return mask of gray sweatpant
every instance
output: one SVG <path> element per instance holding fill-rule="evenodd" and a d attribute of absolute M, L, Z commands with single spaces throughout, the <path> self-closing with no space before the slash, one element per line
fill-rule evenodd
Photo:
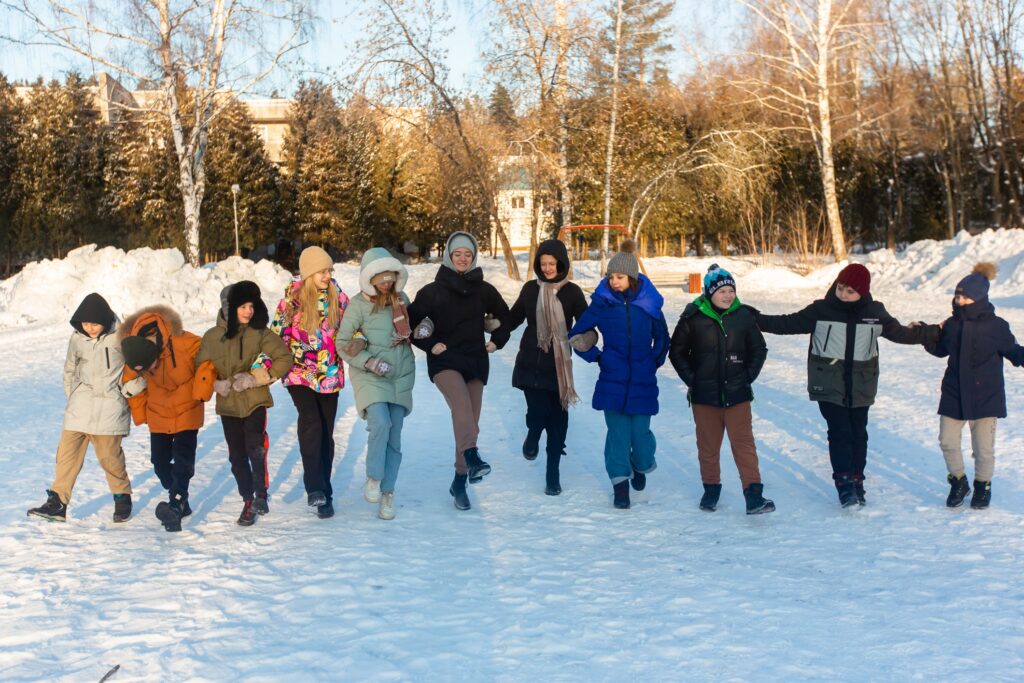
<path fill-rule="evenodd" d="M 966 421 L 940 415 L 940 431 L 939 440 L 949 473 L 955 477 L 959 477 L 965 475 L 965 469 L 961 445 L 963 427 L 967 423 L 970 427 L 973 459 L 975 463 L 974 481 L 991 481 L 994 473 L 996 418 L 992 417 Z"/>

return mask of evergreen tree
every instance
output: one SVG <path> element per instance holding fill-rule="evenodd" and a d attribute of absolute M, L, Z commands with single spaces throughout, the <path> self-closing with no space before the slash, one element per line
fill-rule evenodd
<path fill-rule="evenodd" d="M 14 265 L 16 236 L 14 230 L 13 219 L 19 203 L 19 198 L 13 184 L 17 163 L 17 139 L 20 107 L 13 88 L 4 75 L 0 73 L 0 239 L 4 243 L 3 270 L 8 273 Z"/>
<path fill-rule="evenodd" d="M 644 86 L 666 82 L 669 78 L 665 60 L 673 50 L 671 16 L 674 10 L 675 0 L 623 0 L 622 7 L 623 12 L 619 72 L 620 83 Z M 597 44 L 597 48 L 591 59 L 592 81 L 600 88 L 605 88 L 611 79 L 615 45 L 615 25 L 616 1 L 612 0 L 606 10 L 611 20 L 605 22 L 607 27 Z"/>
<path fill-rule="evenodd" d="M 514 129 L 518 126 L 518 122 L 513 101 L 509 91 L 505 86 L 499 83 L 493 88 L 488 105 L 488 109 L 492 122 L 504 129 L 509 131 Z"/>
<path fill-rule="evenodd" d="M 295 94 L 289 115 L 289 128 L 283 144 L 281 173 L 283 177 L 281 184 L 281 198 L 283 217 L 283 230 L 288 233 L 297 231 L 298 215 L 299 173 L 307 150 L 309 146 L 311 133 L 325 125 L 336 126 L 339 118 L 338 107 L 330 87 L 316 80 L 301 82 Z"/>

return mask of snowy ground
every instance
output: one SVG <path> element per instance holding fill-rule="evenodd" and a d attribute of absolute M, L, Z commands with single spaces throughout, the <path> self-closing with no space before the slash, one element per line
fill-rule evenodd
<path fill-rule="evenodd" d="M 125 525 L 110 522 L 111 498 L 91 453 L 79 480 L 67 525 L 25 518 L 25 508 L 41 503 L 50 480 L 63 407 L 60 371 L 70 327 L 63 320 L 81 297 L 77 288 L 19 306 L 14 282 L 1 283 L 0 388 L 10 397 L 0 405 L 0 462 L 7 484 L 0 508 L 0 680 L 96 681 L 117 663 L 114 680 L 442 680 L 476 681 L 771 680 L 1021 680 L 1024 676 L 1024 494 L 1024 374 L 1007 365 L 1009 420 L 1000 421 L 993 505 L 988 511 L 946 510 L 945 468 L 937 444 L 937 394 L 943 363 L 919 349 L 882 342 L 880 399 L 871 413 L 866 509 L 840 511 L 830 478 L 823 421 L 804 393 L 806 337 L 769 337 L 769 359 L 756 388 L 755 425 L 766 492 L 779 506 L 775 514 L 747 518 L 729 451 L 723 456 L 724 501 L 713 515 L 697 510 L 700 486 L 690 414 L 682 385 L 668 366 L 661 371 L 662 411 L 652 424 L 659 441 L 658 468 L 630 511 L 614 511 L 602 460 L 603 418 L 586 405 L 573 409 L 560 498 L 543 495 L 543 458 L 531 463 L 520 456 L 525 401 L 509 384 L 519 335 L 495 357 L 482 420 L 482 449 L 495 471 L 471 490 L 472 512 L 459 513 L 450 504 L 451 436 L 447 410 L 420 363 L 414 411 L 406 423 L 405 458 L 397 489 L 398 518 L 384 523 L 361 497 L 366 437 L 347 388 L 342 394 L 337 427 L 336 518 L 319 521 L 304 504 L 293 407 L 279 386 L 271 413 L 271 514 L 247 530 L 234 524 L 240 508 L 219 424 L 209 409 L 192 486 L 193 515 L 182 534 L 165 534 L 152 513 L 163 492 L 148 463 L 148 432 L 137 428 L 125 444 L 138 515 Z M 870 258 L 879 297 L 899 319 L 936 321 L 947 314 L 950 288 L 978 257 L 999 258 L 1003 269 L 992 294 L 999 311 L 1024 338 L 1024 240 L 1021 233 L 994 233 L 962 243 L 929 243 L 900 257 L 884 253 Z M 742 300 L 773 313 L 793 310 L 823 293 L 835 267 L 805 277 L 732 259 Z M 597 368 L 576 362 L 577 385 L 589 399 Z M 670 326 L 690 296 L 675 290 L 666 297 Z M 118 311 L 142 303 L 113 284 Z M 660 269 L 693 270 L 698 262 L 659 259 Z M 171 288 L 186 311 L 192 280 Z M 354 267 L 339 268 L 345 290 L 355 290 Z M 210 318 L 192 315 L 190 328 L 202 332 Z M 434 270 L 426 266 L 412 277 L 420 285 Z M 102 280 L 79 285 L 105 292 Z M 500 283 L 510 302 L 516 288 Z"/>

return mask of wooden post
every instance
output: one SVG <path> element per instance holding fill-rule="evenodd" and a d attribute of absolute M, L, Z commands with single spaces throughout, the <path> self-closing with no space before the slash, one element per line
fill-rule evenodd
<path fill-rule="evenodd" d="M 685 233 L 680 233 L 679 237 L 680 257 L 685 257 L 687 252 L 687 238 Z"/>

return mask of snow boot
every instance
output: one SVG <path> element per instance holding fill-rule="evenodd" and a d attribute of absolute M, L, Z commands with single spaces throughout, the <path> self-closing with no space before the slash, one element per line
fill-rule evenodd
<path fill-rule="evenodd" d="M 27 515 L 32 516 L 38 516 L 51 521 L 66 522 L 66 505 L 61 501 L 59 495 L 47 489 L 47 501 L 38 507 L 27 510 Z"/>
<path fill-rule="evenodd" d="M 539 452 L 539 446 L 540 432 L 536 432 L 530 431 L 523 442 L 522 449 L 522 453 L 525 459 L 531 461 L 535 460 L 538 456 Z"/>
<path fill-rule="evenodd" d="M 704 493 L 701 499 L 699 506 L 701 510 L 712 512 L 716 510 L 722 488 L 722 484 L 708 484 L 703 484 L 704 489 Z"/>
<path fill-rule="evenodd" d="M 176 504 L 177 509 L 180 516 L 182 518 L 192 515 L 192 510 L 189 505 L 189 497 L 187 493 L 183 495 L 179 494 Z"/>
<path fill-rule="evenodd" d="M 269 513 L 268 497 L 268 493 L 256 493 L 254 500 L 254 507 L 258 515 L 265 515 Z"/>
<path fill-rule="evenodd" d="M 471 507 L 466 488 L 466 484 L 468 475 L 464 474 L 456 474 L 448 492 L 454 497 L 454 506 L 460 510 L 469 510 Z"/>
<path fill-rule="evenodd" d="M 319 507 L 325 505 L 328 501 L 324 491 L 315 491 L 307 494 L 307 503 L 309 507 Z"/>
<path fill-rule="evenodd" d="M 859 504 L 854 478 L 847 474 L 836 474 L 834 477 L 839 500 L 841 507 L 846 508 L 854 506 Z"/>
<path fill-rule="evenodd" d="M 327 500 L 323 504 L 316 506 L 316 512 L 319 519 L 327 519 L 334 516 L 334 510 L 332 500 Z"/>
<path fill-rule="evenodd" d="M 471 483 L 479 483 L 485 476 L 491 472 L 491 466 L 480 458 L 478 447 L 471 447 L 464 452 L 464 457 L 469 470 L 468 475 L 468 481 Z"/>
<path fill-rule="evenodd" d="M 633 470 L 633 475 L 631 482 L 633 489 L 637 491 L 641 491 L 645 489 L 646 483 L 646 474 L 635 470 Z"/>
<path fill-rule="evenodd" d="M 630 507 L 629 488 L 630 484 L 629 480 L 623 480 L 618 483 L 613 485 L 614 497 L 613 506 L 618 509 L 629 509 Z"/>
<path fill-rule="evenodd" d="M 970 504 L 972 509 L 984 509 L 989 507 L 991 498 L 991 481 L 974 480 L 974 492 Z"/>
<path fill-rule="evenodd" d="M 244 499 L 243 508 L 237 522 L 238 525 L 243 526 L 251 526 L 255 524 L 258 514 L 256 510 L 252 499 Z"/>
<path fill-rule="evenodd" d="M 173 498 L 169 501 L 163 501 L 158 504 L 155 511 L 155 515 L 164 527 L 165 531 L 170 532 L 179 532 L 182 530 L 181 521 L 182 517 L 181 513 L 182 509 L 179 499 Z"/>
<path fill-rule="evenodd" d="M 955 478 L 952 474 L 948 474 L 947 479 L 950 485 L 950 492 L 946 501 L 946 507 L 955 508 L 962 506 L 967 495 L 971 490 L 965 474 Z"/>
<path fill-rule="evenodd" d="M 395 518 L 394 496 L 394 492 L 386 492 L 381 495 L 379 506 L 378 517 L 383 520 L 391 520 Z"/>
<path fill-rule="evenodd" d="M 114 502 L 113 521 L 117 523 L 125 522 L 130 518 L 132 511 L 132 500 L 130 494 L 113 494 Z"/>
<path fill-rule="evenodd" d="M 768 513 L 776 510 L 773 500 L 763 498 L 763 483 L 757 483 L 751 484 L 743 491 L 746 502 L 746 514 L 751 515 Z"/>
<path fill-rule="evenodd" d="M 560 461 L 560 454 L 553 454 L 549 453 L 547 457 L 545 494 L 551 496 L 556 496 L 561 493 L 559 465 Z"/>
<path fill-rule="evenodd" d="M 367 502 L 376 504 L 379 503 L 381 495 L 380 484 L 380 480 L 376 480 L 368 476 L 363 488 L 364 498 Z"/>
<path fill-rule="evenodd" d="M 864 476 L 862 475 L 853 475 L 854 488 L 858 505 L 862 506 L 866 506 L 866 497 L 864 483 Z"/>

